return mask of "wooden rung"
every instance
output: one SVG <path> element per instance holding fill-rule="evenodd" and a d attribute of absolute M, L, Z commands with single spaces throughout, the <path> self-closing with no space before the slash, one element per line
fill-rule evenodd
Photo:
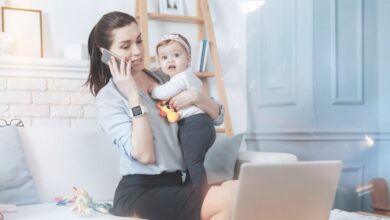
<path fill-rule="evenodd" d="M 201 17 L 191 16 L 172 15 L 163 14 L 157 13 L 148 13 L 148 16 L 150 19 L 168 21 L 175 22 L 192 23 L 199 24 L 203 24 L 204 22 L 204 21 Z"/>
<path fill-rule="evenodd" d="M 216 132 L 219 133 L 225 133 L 225 128 L 216 128 Z"/>
<path fill-rule="evenodd" d="M 152 63 L 156 62 L 156 56 L 150 56 L 150 62 Z"/>
<path fill-rule="evenodd" d="M 212 72 L 195 72 L 195 75 L 200 78 L 206 78 L 215 77 L 215 74 Z"/>

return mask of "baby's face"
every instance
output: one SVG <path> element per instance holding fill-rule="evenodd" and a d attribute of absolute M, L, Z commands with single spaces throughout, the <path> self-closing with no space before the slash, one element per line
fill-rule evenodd
<path fill-rule="evenodd" d="M 186 50 L 185 49 L 180 43 L 173 41 L 166 45 L 160 46 L 158 49 L 158 57 L 161 68 L 164 73 L 172 77 L 173 76 L 181 72 L 185 71 L 188 67 L 190 63 L 190 57 Z"/>

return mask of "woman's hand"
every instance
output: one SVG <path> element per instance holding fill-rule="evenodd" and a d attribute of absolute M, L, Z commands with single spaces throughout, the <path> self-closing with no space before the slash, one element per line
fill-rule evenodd
<path fill-rule="evenodd" d="M 220 114 L 219 109 L 219 104 L 202 93 L 196 90 L 189 89 L 183 91 L 177 95 L 172 98 L 171 99 L 169 103 L 170 104 L 177 110 L 182 110 L 180 109 L 186 108 L 192 105 L 195 105 L 209 115 L 213 120 L 217 118 Z"/>
<path fill-rule="evenodd" d="M 132 77 L 131 68 L 131 62 L 126 62 L 124 58 L 122 58 L 119 67 L 114 57 L 112 56 L 110 61 L 108 63 L 110 71 L 113 77 L 113 81 L 120 91 L 129 101 L 132 100 L 138 99 L 138 91 L 134 78 Z"/>

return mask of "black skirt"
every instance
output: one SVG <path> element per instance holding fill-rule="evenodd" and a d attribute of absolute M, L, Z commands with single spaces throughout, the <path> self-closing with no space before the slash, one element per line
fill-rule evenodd
<path fill-rule="evenodd" d="M 178 171 L 174 173 L 164 173 L 157 175 L 139 175 L 141 174 L 123 176 L 115 192 L 113 207 L 111 213 L 118 216 L 135 217 L 153 220 L 200 220 L 201 207 L 205 196 L 210 186 L 200 187 L 195 187 L 190 184 L 184 184 L 182 181 L 182 173 Z"/>

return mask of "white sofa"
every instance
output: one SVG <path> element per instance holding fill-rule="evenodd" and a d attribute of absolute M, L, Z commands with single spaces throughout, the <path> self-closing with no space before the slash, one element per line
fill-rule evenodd
<path fill-rule="evenodd" d="M 86 190 L 95 201 L 112 201 L 115 189 L 120 177 L 118 173 L 119 159 L 119 154 L 116 148 L 102 132 L 96 129 L 71 128 L 19 128 L 19 131 L 26 160 L 32 174 L 33 178 L 41 203 L 37 204 L 21 206 L 17 207 L 18 211 L 11 213 L 4 213 L 4 220 L 64 220 L 81 219 L 83 218 L 71 211 L 69 207 L 55 205 L 54 198 L 59 196 L 72 195 L 72 186 Z M 289 154 L 254 152 L 241 152 L 238 160 L 239 164 L 248 161 L 279 162 L 289 162 L 297 160 L 296 156 Z M 121 218 L 110 215 L 98 214 L 93 218 L 98 219 L 135 219 L 133 218 Z"/>

